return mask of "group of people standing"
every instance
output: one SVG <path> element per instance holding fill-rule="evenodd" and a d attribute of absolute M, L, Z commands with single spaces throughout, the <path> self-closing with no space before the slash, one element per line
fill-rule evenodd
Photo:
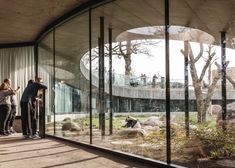
<path fill-rule="evenodd" d="M 29 138 L 33 139 L 37 137 L 37 124 L 36 105 L 38 93 L 40 90 L 47 89 L 47 86 L 42 83 L 42 79 L 37 77 L 35 80 L 29 80 L 27 85 L 22 94 L 21 101 L 20 99 L 21 115 L 21 120 L 22 132 L 23 136 L 25 139 Z M 16 132 L 13 130 L 13 124 L 16 114 L 16 107 L 18 103 L 16 98 L 16 94 L 20 91 L 20 86 L 18 86 L 16 90 L 12 89 L 11 84 L 11 80 L 9 79 L 5 79 L 1 85 L 0 88 L 0 136 L 6 136 Z"/>
<path fill-rule="evenodd" d="M 13 128 L 13 124 L 16 114 L 16 106 L 17 104 L 16 95 L 19 91 L 20 89 L 19 85 L 14 91 L 11 86 L 11 80 L 9 79 L 4 79 L 4 80 L 0 87 L 0 136 L 3 136 L 11 134 L 15 132 Z"/>

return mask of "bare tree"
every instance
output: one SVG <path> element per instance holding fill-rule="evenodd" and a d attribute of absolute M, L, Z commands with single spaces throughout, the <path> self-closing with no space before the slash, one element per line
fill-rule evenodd
<path fill-rule="evenodd" d="M 125 75 L 133 75 L 131 74 L 132 68 L 131 69 L 132 56 L 135 55 L 140 54 L 144 54 L 148 56 L 152 56 L 148 47 L 149 46 L 156 46 L 159 42 L 148 40 L 134 40 L 136 41 L 131 41 L 119 42 L 117 46 L 116 46 L 117 48 L 114 47 L 113 50 L 113 55 L 119 56 L 117 57 L 119 58 L 123 58 L 125 61 Z"/>
<path fill-rule="evenodd" d="M 200 43 L 200 50 L 197 56 L 195 57 L 192 51 L 191 45 L 190 45 L 189 41 L 185 41 L 183 42 L 187 44 L 184 46 L 188 46 L 188 53 L 187 53 L 183 50 L 181 50 L 181 52 L 184 56 L 189 58 L 190 71 L 193 83 L 196 100 L 196 103 L 198 115 L 198 122 L 205 122 L 206 120 L 206 113 L 208 109 L 210 106 L 211 99 L 213 95 L 217 83 L 220 78 L 221 74 L 221 67 L 216 61 L 215 64 L 217 68 L 216 72 L 212 79 L 209 80 L 205 88 L 203 85 L 203 80 L 208 69 L 210 70 L 211 65 L 214 63 L 216 53 L 212 50 L 212 46 L 208 46 L 206 57 L 203 57 L 203 45 L 204 44 Z M 206 62 L 205 63 L 199 76 L 196 67 L 196 63 L 201 59 L 202 59 Z M 229 62 L 226 62 L 226 66 L 227 66 Z"/>
<path fill-rule="evenodd" d="M 152 56 L 150 51 L 148 47 L 151 46 L 157 46 L 157 44 L 161 41 L 151 40 L 128 40 L 130 41 L 125 41 L 113 43 L 112 50 L 112 55 L 115 56 L 116 56 L 121 59 L 122 58 L 124 59 L 125 63 L 125 75 L 129 76 L 132 75 L 132 69 L 131 65 L 132 61 L 132 56 L 135 55 L 140 54 L 144 54 L 148 56 Z M 98 52 L 98 48 L 94 48 L 92 51 L 92 60 L 94 60 L 97 58 L 98 58 L 99 53 Z M 105 45 L 105 57 L 107 57 L 110 55 L 108 54 L 109 50 L 108 45 Z"/>

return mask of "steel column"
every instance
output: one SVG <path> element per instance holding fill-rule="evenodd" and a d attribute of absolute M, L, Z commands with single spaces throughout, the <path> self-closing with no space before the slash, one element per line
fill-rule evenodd
<path fill-rule="evenodd" d="M 40 109 L 39 116 L 39 135 L 41 138 L 45 138 L 45 89 L 43 89 L 43 97 L 42 99 L 43 103 L 43 107 L 39 108 Z"/>
<path fill-rule="evenodd" d="M 169 14 L 169 0 L 165 0 L 165 55 L 165 68 L 166 84 L 166 88 L 165 92 L 166 98 L 166 104 L 165 102 L 166 108 L 166 142 L 167 164 L 170 164 L 171 162 L 171 139 L 170 120 L 171 116 L 170 115 L 170 68 L 169 51 Z"/>
<path fill-rule="evenodd" d="M 89 62 L 90 68 L 89 66 L 90 70 L 89 76 L 90 80 L 90 91 L 89 104 L 89 108 L 90 112 L 89 110 L 90 120 L 90 144 L 92 144 L 92 32 L 91 28 L 92 30 L 91 23 L 91 9 L 89 9 Z"/>
<path fill-rule="evenodd" d="M 53 106 L 54 120 L 54 136 L 56 133 L 56 127 L 55 122 L 56 124 L 56 119 L 55 114 L 56 116 L 55 111 L 55 77 L 56 79 L 55 75 L 56 77 L 55 68 L 55 26 L 53 29 L 53 89 L 54 87 L 53 96 Z"/>
<path fill-rule="evenodd" d="M 109 34 L 109 103 L 110 109 L 109 107 L 110 111 L 109 109 L 110 114 L 109 119 L 109 132 L 111 136 L 113 133 L 113 102 L 112 87 L 113 79 L 113 75 L 114 75 L 116 74 L 112 74 L 112 29 L 110 26 L 108 30 Z"/>
<path fill-rule="evenodd" d="M 227 112 L 226 103 L 227 105 L 226 99 L 227 101 L 226 90 L 226 32 L 221 32 L 221 63 L 222 67 L 221 76 L 222 98 L 222 120 L 226 120 Z M 226 130 L 226 127 L 224 121 L 222 126 L 224 130 L 225 128 Z"/>
<path fill-rule="evenodd" d="M 101 71 L 102 67 L 101 58 L 101 46 L 100 37 L 98 37 L 98 78 L 99 76 L 98 83 L 98 104 L 99 120 L 99 129 L 101 129 L 101 119 L 102 121 L 101 117 L 102 119 L 101 115 L 102 117 L 101 112 L 101 88 L 102 78 Z"/>
<path fill-rule="evenodd" d="M 104 136 L 105 134 L 105 111 L 103 110 L 105 110 L 104 106 L 105 108 L 104 91 L 104 17 L 100 17 L 100 66 L 101 64 L 100 71 L 99 81 L 100 83 L 100 111 L 99 109 L 100 114 L 101 118 L 100 116 L 101 122 L 101 135 Z"/>
<path fill-rule="evenodd" d="M 186 135 L 188 138 L 189 134 L 189 95 L 188 80 L 188 49 L 189 41 L 184 41 L 184 76 L 185 80 L 183 81 L 185 81 L 184 85 L 185 89 L 185 123 Z"/>

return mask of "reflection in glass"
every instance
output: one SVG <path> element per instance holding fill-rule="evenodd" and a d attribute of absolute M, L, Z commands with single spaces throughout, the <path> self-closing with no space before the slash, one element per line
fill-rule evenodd
<path fill-rule="evenodd" d="M 42 78 L 44 84 L 45 83 L 46 84 L 48 88 L 46 92 L 45 99 L 45 114 L 46 132 L 47 134 L 51 134 L 54 135 L 55 124 L 54 119 L 54 95 L 53 97 L 54 91 L 54 87 L 53 83 L 54 78 L 53 69 L 53 34 L 51 31 L 40 43 L 38 47 L 38 76 Z"/>
<path fill-rule="evenodd" d="M 91 138 L 94 144 L 105 147 L 160 160 L 166 161 L 166 80 L 168 79 L 166 74 L 165 51 L 164 0 L 117 0 L 97 7 L 91 10 L 91 40 L 92 48 L 90 61 L 89 45 L 88 12 L 81 14 L 62 24 L 55 29 L 55 60 L 53 60 L 53 50 L 51 33 L 39 44 L 39 71 L 49 87 L 47 107 L 47 130 L 50 134 L 50 124 L 55 125 L 56 135 L 70 139 L 89 143 Z M 209 158 L 228 157 L 234 156 L 234 147 L 228 141 L 234 142 L 234 136 L 230 131 L 233 126 L 233 106 L 234 96 L 233 92 L 234 80 L 233 50 L 226 49 L 228 62 L 227 73 L 227 105 L 229 117 L 228 124 L 228 133 L 220 129 L 223 122 L 221 118 L 221 69 L 220 48 L 218 44 L 220 35 L 218 30 L 212 30 L 213 26 L 206 27 L 202 19 L 201 9 L 195 8 L 194 1 L 173 0 L 170 4 L 170 25 L 169 29 L 170 41 L 170 97 L 172 162 L 181 165 L 196 167 L 200 164 L 212 164 Z M 112 42 L 112 96 L 110 92 L 109 83 L 110 79 L 109 60 L 109 48 L 108 31 L 111 27 L 113 35 Z M 101 52 L 100 40 L 102 33 L 100 23 L 101 18 L 104 18 L 104 67 L 100 64 Z M 230 48 L 234 46 L 234 29 L 229 29 L 229 39 L 225 40 Z M 113 102 L 113 120 L 112 135 L 110 135 L 110 95 Z M 200 7 L 210 7 L 212 1 L 196 0 L 197 4 L 206 4 Z M 89 125 L 89 113 L 92 109 L 92 125 Z M 104 89 L 104 97 L 100 97 L 101 89 Z M 90 76 L 92 72 L 92 85 L 90 90 Z M 213 15 L 209 9 L 205 15 Z M 56 114 L 54 123 L 53 116 L 54 109 Z M 90 126 L 93 133 L 90 138 Z M 220 6 L 226 7 L 227 2 Z M 100 87 L 103 80 L 104 88 Z M 105 120 L 102 119 L 101 114 L 105 116 Z M 215 17 L 216 23 L 220 22 Z"/>
<path fill-rule="evenodd" d="M 96 109 L 93 109 L 93 143 L 113 149 L 161 160 L 165 160 L 165 100 L 165 81 L 164 39 L 164 33 L 161 37 L 144 35 L 142 30 L 135 32 L 133 28 L 141 28 L 145 30 L 148 26 L 157 25 L 164 25 L 164 22 L 154 19 L 155 12 L 163 13 L 163 0 L 153 1 L 146 3 L 140 0 L 136 1 L 132 0 L 128 1 L 120 0 L 105 5 L 92 10 L 92 60 L 92 68 L 93 100 L 96 100 Z M 100 31 L 99 27 L 100 23 L 99 17 L 104 17 L 105 57 L 104 77 L 105 85 L 105 137 L 101 136 L 99 112 L 99 84 L 98 82 L 100 77 L 99 72 L 100 67 L 98 59 L 99 53 L 98 40 L 100 36 Z M 109 56 L 108 29 L 111 26 L 113 30 L 112 55 L 113 62 L 112 67 L 112 81 L 113 119 L 113 134 L 109 136 L 109 107 L 109 63 L 108 54 Z M 84 55 L 81 64 L 81 71 L 88 80 L 89 64 L 88 53 Z M 145 10 L 150 11 L 147 17 L 140 15 L 140 11 L 135 9 L 137 3 L 141 4 L 143 13 Z M 176 81 L 173 87 L 183 87 Z"/>

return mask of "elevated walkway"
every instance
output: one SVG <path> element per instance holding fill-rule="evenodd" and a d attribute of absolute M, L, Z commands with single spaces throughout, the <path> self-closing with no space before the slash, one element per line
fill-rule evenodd
<path fill-rule="evenodd" d="M 83 60 L 79 56 L 78 58 L 65 61 L 67 56 L 60 55 L 56 56 L 59 57 L 57 65 L 62 60 L 68 63 L 62 65 L 58 68 L 56 66 L 57 75 L 56 73 L 57 80 L 66 81 L 66 83 L 74 87 L 85 91 L 89 91 L 89 70 L 84 64 Z M 117 74 L 115 82 L 112 87 L 113 87 L 113 96 L 128 98 L 148 99 L 152 99 L 165 100 L 165 89 L 160 87 L 159 85 L 153 88 L 151 84 L 151 78 L 147 79 L 147 86 L 140 85 L 136 86 L 131 86 L 130 83 L 126 82 L 123 76 L 118 76 Z M 184 91 L 184 80 L 171 80 L 171 100 L 185 100 Z M 221 91 L 221 86 L 219 86 L 220 81 L 218 81 L 218 85 L 213 95 L 212 100 L 222 100 Z M 229 83 L 227 85 L 227 100 L 234 100 L 235 91 Z M 98 72 L 92 72 L 92 83 L 94 91 L 98 91 L 97 86 L 98 88 Z M 49 62 L 46 58 L 44 63 L 42 61 L 43 67 L 47 72 L 53 76 L 53 71 L 50 70 L 51 65 L 49 65 L 50 60 Z M 193 88 L 191 83 L 189 83 L 190 86 L 189 91 L 189 100 L 196 100 Z M 107 73 L 106 72 L 105 81 L 105 92 L 109 94 L 109 86 Z M 51 53 L 51 51 L 48 47 L 42 46 L 43 52 L 45 56 Z M 75 63 L 79 61 L 79 64 Z M 49 82 L 52 79 L 48 79 Z M 42 74 L 43 79 L 45 78 Z M 138 79 L 139 81 L 142 79 Z M 207 91 L 205 88 L 205 92 Z M 162 84 L 165 85 L 165 83 Z"/>
<path fill-rule="evenodd" d="M 151 85 L 147 85 L 145 86 L 141 85 L 134 87 L 128 84 L 125 84 L 124 79 L 124 77 L 122 77 L 122 81 L 114 83 L 112 87 L 113 87 L 113 96 L 123 97 L 130 98 L 151 99 L 165 100 L 165 89 L 160 87 L 159 86 L 154 88 L 153 89 Z M 176 81 L 177 82 L 171 84 L 171 91 L 170 89 L 171 95 L 171 100 L 184 100 L 185 98 L 185 93 L 184 84 L 182 80 L 181 79 L 181 83 Z M 88 82 L 89 80 L 89 71 L 83 63 L 84 62 L 80 61 L 80 70 L 81 76 L 83 76 Z M 235 91 L 230 85 L 227 89 L 227 99 L 230 100 L 234 100 Z M 219 85 L 218 87 L 215 91 L 212 97 L 212 100 L 220 100 L 222 99 L 220 86 L 219 88 Z M 93 72 L 92 77 L 92 82 L 93 86 L 98 87 L 98 74 Z M 189 93 L 189 98 L 190 100 L 194 100 L 196 99 L 194 91 L 192 86 L 190 86 Z M 109 94 L 109 84 L 107 79 L 105 82 L 105 92 Z M 178 84 L 178 86 L 173 86 L 173 84 Z M 204 92 L 207 92 L 206 88 Z M 220 83 L 220 81 L 217 82 Z"/>
<path fill-rule="evenodd" d="M 152 79 L 147 79 L 147 86 L 140 85 L 136 86 L 132 86 L 124 80 L 125 76 L 118 76 L 117 74 L 115 82 L 112 87 L 113 87 L 113 96 L 129 98 L 148 99 L 152 99 L 165 100 L 165 89 L 160 87 L 158 84 L 154 89 L 150 83 Z M 57 68 L 58 73 L 56 77 L 60 80 L 64 80 L 70 85 L 78 88 L 85 91 L 89 91 L 89 70 L 84 64 L 80 57 L 78 59 L 80 63 L 75 65 L 76 60 L 72 60 L 69 64 L 65 64 L 59 68 Z M 183 86 L 185 82 L 182 80 L 171 80 L 171 100 L 185 100 L 184 91 L 185 91 Z M 227 95 L 227 100 L 234 100 L 235 91 L 228 82 Z M 222 100 L 221 91 L 221 86 L 218 85 L 213 95 L 212 100 Z M 93 88 L 98 88 L 98 72 L 92 72 L 92 82 Z M 190 84 L 189 93 L 189 100 L 196 100 L 192 84 Z M 109 94 L 109 86 L 107 74 L 106 73 L 105 80 L 105 92 Z M 47 62 L 42 62 L 44 67 L 49 74 L 53 72 L 50 71 L 50 67 Z M 44 49 L 45 55 L 50 53 L 50 50 L 44 46 Z M 69 79 L 65 79 L 63 78 L 71 76 L 70 74 L 75 75 Z M 61 58 L 59 60 L 65 58 L 60 54 Z M 98 89 L 94 89 L 93 91 L 98 91 Z M 217 84 L 221 83 L 219 80 Z M 142 79 L 138 79 L 139 81 Z M 205 92 L 207 91 L 205 88 Z M 165 83 L 162 84 L 165 85 Z"/>

